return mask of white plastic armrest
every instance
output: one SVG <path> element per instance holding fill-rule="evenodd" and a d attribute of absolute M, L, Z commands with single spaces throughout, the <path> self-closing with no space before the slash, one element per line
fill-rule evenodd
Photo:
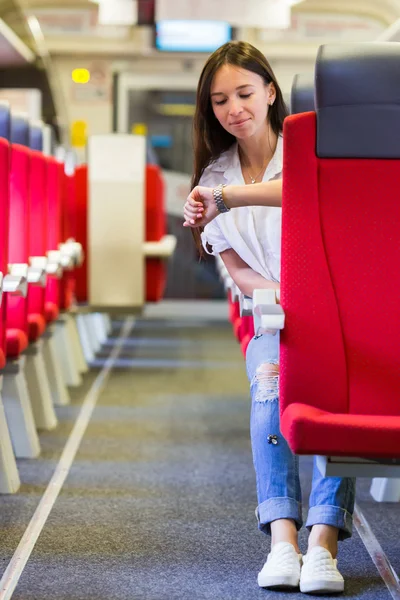
<path fill-rule="evenodd" d="M 277 299 L 279 299 L 279 290 L 265 289 L 256 289 L 253 294 L 253 309 L 255 334 L 260 335 L 266 333 L 270 333 L 275 335 L 277 331 L 284 328 L 285 315 L 281 305 L 277 303 Z"/>
<path fill-rule="evenodd" d="M 58 278 L 62 277 L 63 271 L 61 260 L 61 252 L 58 250 L 52 250 L 47 252 L 47 262 L 46 271 L 48 275 L 56 276 Z"/>
<path fill-rule="evenodd" d="M 47 263 L 47 257 L 30 257 L 30 265 L 28 268 L 28 273 L 27 280 L 29 284 L 36 285 L 42 287 L 46 286 L 47 277 L 46 273 Z"/>
<path fill-rule="evenodd" d="M 253 302 L 252 298 L 244 295 L 245 294 L 240 293 L 239 298 L 240 312 L 240 316 L 252 316 L 253 314 Z"/>
<path fill-rule="evenodd" d="M 27 277 L 20 275 L 16 274 L 12 274 L 13 266 L 8 266 L 11 272 L 4 276 L 1 273 L 1 293 L 6 292 L 16 296 L 26 297 L 28 289 L 27 285 Z M 27 270 L 27 264 L 26 266 L 26 272 Z M 15 270 L 18 271 L 18 269 Z"/>
<path fill-rule="evenodd" d="M 59 249 L 61 253 L 61 262 L 63 267 L 70 270 L 74 268 L 82 265 L 84 260 L 84 254 L 82 245 L 78 242 L 76 242 L 73 238 L 69 238 L 66 242 L 59 245 Z"/>
<path fill-rule="evenodd" d="M 66 242 L 72 245 L 73 245 L 73 249 L 75 260 L 75 265 L 78 267 L 82 265 L 85 257 L 82 244 L 73 240 L 69 240 Z"/>
<path fill-rule="evenodd" d="M 177 241 L 176 237 L 172 235 L 165 235 L 160 241 L 156 242 L 144 242 L 143 246 L 144 250 L 144 254 L 146 258 L 155 258 L 166 259 L 170 257 L 173 253 L 175 249 Z"/>

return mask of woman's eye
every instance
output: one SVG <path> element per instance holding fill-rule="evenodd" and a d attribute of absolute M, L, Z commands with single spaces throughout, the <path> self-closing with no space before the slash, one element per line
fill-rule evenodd
<path fill-rule="evenodd" d="M 249 98 L 252 94 L 250 93 L 248 94 L 243 94 L 239 96 L 242 98 Z"/>
<path fill-rule="evenodd" d="M 223 105 L 226 101 L 227 100 L 222 100 L 220 101 L 215 101 L 215 104 L 218 105 Z"/>

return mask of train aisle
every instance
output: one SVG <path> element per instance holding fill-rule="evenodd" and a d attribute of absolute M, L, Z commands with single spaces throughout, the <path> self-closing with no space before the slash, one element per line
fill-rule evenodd
<path fill-rule="evenodd" d="M 256 503 L 255 484 L 248 430 L 249 412 L 248 386 L 241 353 L 227 322 L 202 318 L 187 320 L 183 316 L 178 319 L 145 319 L 137 321 L 125 342 L 99 398 L 66 480 L 39 537 L 12 597 L 16 600 L 199 600 L 298 599 L 306 597 L 299 593 L 268 592 L 257 587 L 256 576 L 269 551 L 269 539 L 257 531 L 254 513 Z M 55 431 L 41 434 L 42 456 L 36 461 L 18 461 L 23 484 L 18 495 L 0 497 L 0 569 L 3 574 L 49 482 L 79 413 L 83 401 L 113 348 L 122 324 L 115 321 L 113 335 L 97 357 L 96 365 L 86 377 L 84 386 L 72 393 L 72 406 L 57 409 L 61 424 Z M 346 579 L 346 597 L 368 600 L 390 600 L 391 596 L 356 531 L 353 539 L 344 544 L 340 556 L 340 567 Z M 310 461 L 307 457 L 302 463 L 305 484 L 303 490 L 306 500 L 310 489 Z M 303 552 L 306 547 L 306 535 L 303 530 L 301 541 Z M 373 502 L 364 494 L 365 505 L 372 506 Z"/>

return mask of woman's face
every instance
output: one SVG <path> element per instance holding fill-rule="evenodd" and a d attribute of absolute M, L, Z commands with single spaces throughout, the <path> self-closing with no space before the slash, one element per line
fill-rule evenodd
<path fill-rule="evenodd" d="M 233 65 L 225 64 L 217 71 L 212 81 L 210 93 L 212 106 L 215 114 L 222 127 L 238 139 L 244 139 L 253 135 L 262 129 L 267 127 L 267 117 L 269 104 L 275 100 L 275 89 L 273 83 L 266 85 L 261 76 L 245 69 Z"/>

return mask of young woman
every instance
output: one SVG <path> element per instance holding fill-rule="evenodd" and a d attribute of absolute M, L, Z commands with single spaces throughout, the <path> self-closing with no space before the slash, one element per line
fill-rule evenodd
<path fill-rule="evenodd" d="M 198 246 L 209 253 L 219 254 L 232 278 L 245 295 L 252 296 L 254 288 L 279 288 L 280 270 L 282 139 L 282 128 L 287 112 L 278 83 L 267 60 L 256 48 L 245 42 L 228 42 L 210 56 L 200 76 L 194 125 L 195 170 L 192 182 L 192 192 L 184 208 L 185 226 L 192 227 Z M 290 450 L 279 429 L 278 383 L 279 371 L 279 335 L 266 334 L 252 339 L 247 349 L 246 362 L 252 397 L 251 424 L 252 451 L 257 483 L 258 505 L 256 512 L 260 529 L 271 536 L 271 551 L 258 577 L 260 587 L 300 587 L 301 591 L 319 593 L 344 591 L 344 580 L 337 568 L 336 558 L 338 541 L 351 537 L 354 505 L 355 481 L 348 478 L 323 478 L 315 465 L 306 526 L 310 532 L 307 553 L 303 558 L 298 547 L 298 532 L 303 524 L 298 459 Z M 204 232 L 200 232 L 197 225 L 205 225 Z"/>

